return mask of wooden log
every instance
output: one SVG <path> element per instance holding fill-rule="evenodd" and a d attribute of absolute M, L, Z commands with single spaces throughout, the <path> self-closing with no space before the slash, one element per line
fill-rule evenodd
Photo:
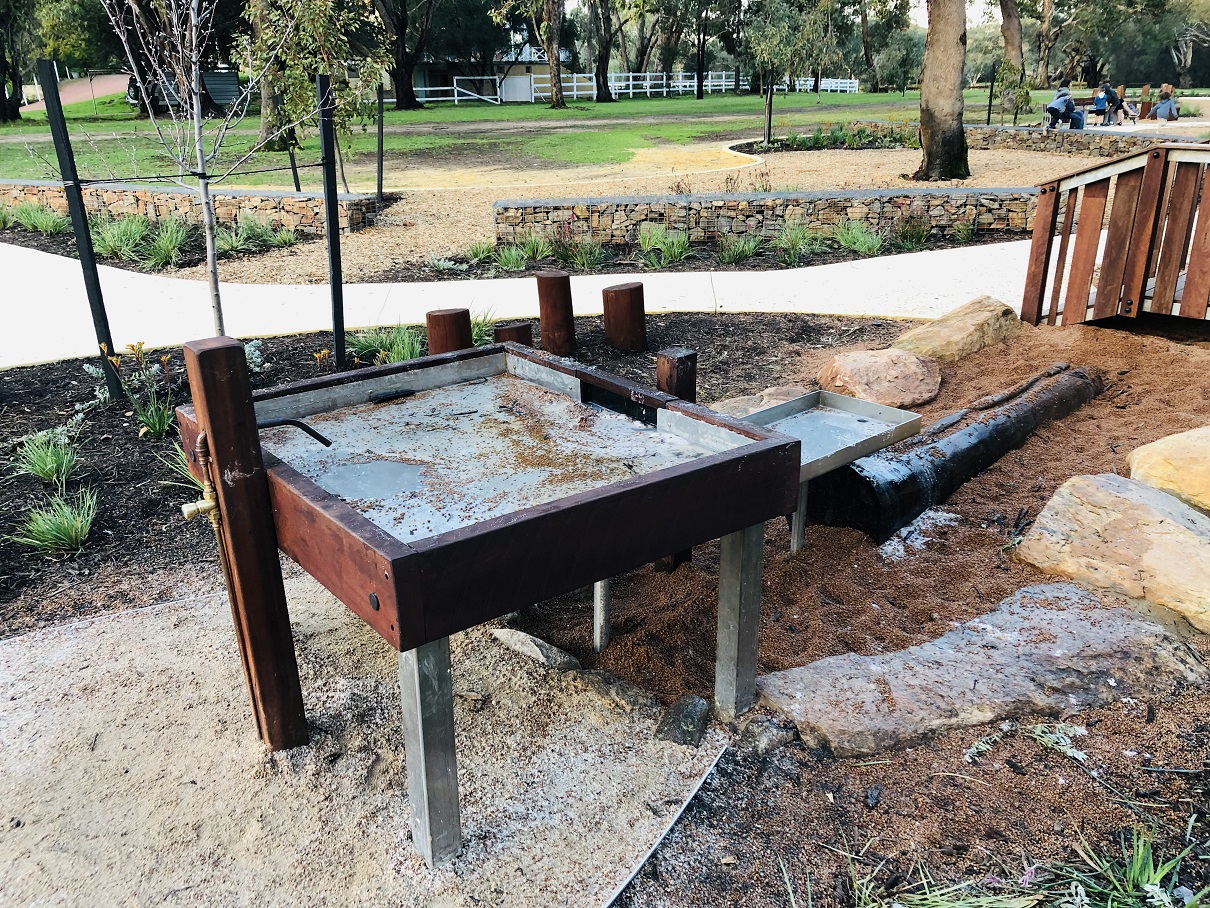
<path fill-rule="evenodd" d="M 616 349 L 633 352 L 642 352 L 646 350 L 646 330 L 643 283 L 639 282 L 628 282 L 604 288 L 603 293 L 604 332 L 608 343 Z"/>
<path fill-rule="evenodd" d="M 687 402 L 696 403 L 697 352 L 683 347 L 671 347 L 657 353 L 657 389 Z M 692 562 L 692 549 L 690 548 L 661 559 L 654 564 L 656 570 L 664 572 L 672 572 L 682 565 Z"/>
<path fill-rule="evenodd" d="M 1016 400 L 981 413 L 968 425 L 938 440 L 919 444 L 902 454 L 873 454 L 812 480 L 808 512 L 816 523 L 860 529 L 881 544 L 930 507 L 944 503 L 965 482 L 994 464 L 1002 455 L 1021 446 L 1038 427 L 1069 414 L 1097 396 L 1105 388 L 1101 376 L 1074 368 L 1033 386 Z"/>
<path fill-rule="evenodd" d="M 682 347 L 673 347 L 657 352 L 657 366 L 656 385 L 659 390 L 691 403 L 697 403 L 696 385 L 697 371 L 697 351 Z"/>
<path fill-rule="evenodd" d="M 226 336 L 186 343 L 184 355 L 199 430 L 206 435 L 220 518 L 220 555 L 225 565 L 236 632 L 255 717 L 262 740 L 275 751 L 307 744 L 309 737 L 278 552 L 277 537 L 259 439 L 243 344 Z"/>
<path fill-rule="evenodd" d="M 557 356 L 568 356 L 576 350 L 576 343 L 570 277 L 566 272 L 552 269 L 535 274 L 537 285 L 539 305 L 539 331 L 543 349 Z"/>
<path fill-rule="evenodd" d="M 495 343 L 513 342 L 529 347 L 533 347 L 533 327 L 531 322 L 521 322 L 504 325 L 496 325 L 493 329 L 493 339 Z"/>
<path fill-rule="evenodd" d="M 469 308 L 453 308 L 426 312 L 426 323 L 429 353 L 433 355 L 447 353 L 474 347 Z"/>

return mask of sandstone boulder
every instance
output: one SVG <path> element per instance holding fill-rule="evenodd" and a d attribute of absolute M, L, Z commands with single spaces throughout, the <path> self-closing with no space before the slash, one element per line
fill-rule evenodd
<path fill-rule="evenodd" d="M 711 409 L 718 413 L 736 418 L 742 418 L 752 413 L 809 393 L 807 388 L 794 385 L 782 385 L 772 387 L 756 394 L 743 396 L 722 400 L 711 405 Z"/>
<path fill-rule="evenodd" d="M 1210 632 L 1210 518 L 1170 495 L 1141 482 L 1111 474 L 1072 477 L 1057 490 L 1014 553 L 1014 557 L 1050 573 L 1173 609 L 1202 632 Z"/>
<path fill-rule="evenodd" d="M 1174 495 L 1186 503 L 1210 514 L 1210 425 L 1169 436 L 1133 450 L 1128 459 L 1132 478 Z"/>
<path fill-rule="evenodd" d="M 492 635 L 507 647 L 549 668 L 560 671 L 577 670 L 582 666 L 575 657 L 556 647 L 522 631 L 510 628 L 496 628 L 491 630 Z"/>
<path fill-rule="evenodd" d="M 925 403 L 935 398 L 940 388 L 941 376 L 938 361 L 903 350 L 893 348 L 885 350 L 847 352 L 836 355 L 819 371 L 818 380 L 822 389 L 893 407 L 902 408 Z"/>
<path fill-rule="evenodd" d="M 1130 608 L 1102 604 L 1100 597 L 1068 584 L 1049 584 L 1023 589 L 988 614 L 962 624 L 939 639 L 892 654 L 832 656 L 802 667 L 773 673 L 758 679 L 762 703 L 794 720 L 804 742 L 844 757 L 874 754 L 943 731 L 1034 713 L 1062 715 L 1127 697 L 1166 693 L 1177 683 L 1204 683 L 1209 673 L 1192 649 L 1174 633 Z"/>
<path fill-rule="evenodd" d="M 982 349 L 1009 339 L 1021 329 L 1022 323 L 1011 307 L 991 297 L 982 296 L 948 313 L 935 321 L 910 329 L 896 340 L 894 347 L 944 362 L 954 362 Z"/>

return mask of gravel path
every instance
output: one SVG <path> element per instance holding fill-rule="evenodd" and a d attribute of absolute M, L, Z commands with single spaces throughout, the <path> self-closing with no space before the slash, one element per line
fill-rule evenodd
<path fill-rule="evenodd" d="M 666 194 L 677 180 L 692 192 L 722 190 L 729 178 L 739 191 L 754 191 L 754 184 L 765 182 L 775 190 L 872 189 L 920 186 L 906 177 L 918 165 L 920 152 L 912 149 L 794 152 L 769 155 L 757 160 L 728 151 L 724 143 L 714 142 L 639 150 L 628 164 L 536 169 L 499 166 L 486 172 L 466 166 L 444 167 L 431 163 L 415 169 L 414 177 L 453 188 L 407 190 L 384 214 L 376 228 L 345 236 L 342 245 L 345 282 L 361 282 L 396 263 L 464 252 L 474 241 L 493 237 L 492 203 L 502 199 Z M 220 265 L 222 280 L 247 283 L 321 283 L 327 280 L 326 246 L 321 242 L 314 242 Z M 971 151 L 970 160 L 974 176 L 968 181 L 935 185 L 999 187 L 1033 186 L 1070 167 L 1068 161 L 1049 154 L 1019 151 Z M 202 279 L 202 268 L 178 271 L 177 276 Z"/>

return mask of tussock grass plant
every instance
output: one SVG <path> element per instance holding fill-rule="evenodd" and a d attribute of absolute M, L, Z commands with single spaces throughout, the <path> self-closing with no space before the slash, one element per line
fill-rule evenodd
<path fill-rule="evenodd" d="M 158 460 L 168 469 L 172 478 L 165 480 L 159 480 L 160 485 L 171 485 L 200 491 L 205 487 L 190 471 L 187 456 L 181 444 L 177 441 L 169 453 L 156 455 Z"/>
<path fill-rule="evenodd" d="M 7 205 L 0 202 L 0 230 L 5 230 L 10 228 L 15 221 L 14 211 Z"/>
<path fill-rule="evenodd" d="M 244 227 L 230 228 L 219 226 L 215 232 L 215 244 L 218 255 L 222 256 L 251 251 L 256 247 Z"/>
<path fill-rule="evenodd" d="M 605 258 L 605 253 L 603 245 L 591 237 L 585 237 L 578 240 L 570 251 L 569 264 L 581 270 L 589 271 L 594 270 L 602 264 Z"/>
<path fill-rule="evenodd" d="M 515 272 L 524 270 L 530 258 L 520 246 L 509 245 L 496 250 L 496 263 L 502 270 Z"/>
<path fill-rule="evenodd" d="M 90 531 L 96 515 L 98 498 L 95 490 L 84 489 L 71 499 L 60 494 L 51 497 L 46 505 L 30 510 L 21 524 L 17 535 L 11 537 L 14 542 L 36 548 L 51 554 L 69 554 L 80 550 Z"/>
<path fill-rule="evenodd" d="M 471 315 L 472 340 L 473 346 L 479 346 L 493 341 L 493 331 L 496 320 L 493 315 L 493 310 L 489 308 Z"/>
<path fill-rule="evenodd" d="M 836 223 L 833 229 L 832 238 L 839 246 L 866 256 L 874 256 L 883 251 L 885 240 L 883 234 L 871 228 L 863 222 L 844 219 Z"/>
<path fill-rule="evenodd" d="M 692 252 L 688 235 L 685 231 L 668 231 L 664 241 L 660 248 L 661 264 L 666 265 L 682 261 L 688 258 Z"/>
<path fill-rule="evenodd" d="M 895 228 L 894 242 L 897 247 L 906 250 L 920 250 L 926 247 L 931 234 L 931 226 L 926 217 L 916 216 L 909 216 L 901 220 Z"/>
<path fill-rule="evenodd" d="M 959 221 L 953 225 L 951 232 L 952 238 L 958 242 L 963 243 L 970 243 L 975 239 L 977 231 L 974 220 Z"/>
<path fill-rule="evenodd" d="M 240 222 L 239 231 L 253 249 L 267 248 L 273 245 L 277 231 L 267 224 L 253 218 L 247 218 Z"/>
<path fill-rule="evenodd" d="M 737 265 L 749 260 L 759 252 L 761 245 L 761 237 L 751 234 L 738 236 L 727 234 L 719 237 L 717 252 L 720 263 L 726 265 Z"/>
<path fill-rule="evenodd" d="M 804 256 L 823 251 L 827 246 L 827 239 L 819 234 L 809 230 L 801 223 L 787 222 L 773 239 L 772 244 L 781 263 L 791 267 L 796 267 Z"/>
<path fill-rule="evenodd" d="M 30 202 L 26 202 L 17 206 L 13 213 L 14 220 L 27 230 L 49 236 L 57 235 L 66 231 L 69 226 L 69 219 L 47 207 Z"/>
<path fill-rule="evenodd" d="M 495 245 L 489 241 L 484 240 L 475 243 L 467 250 L 467 258 L 472 264 L 477 265 L 491 263 L 495 257 Z"/>
<path fill-rule="evenodd" d="M 420 357 L 423 350 L 423 337 L 417 329 L 410 326 L 395 325 L 397 326 L 373 328 L 350 335 L 348 339 L 348 348 L 360 361 L 381 365 L 408 361 Z"/>
<path fill-rule="evenodd" d="M 299 240 L 297 232 L 294 228 L 284 226 L 271 231 L 267 239 L 267 245 L 277 248 L 285 248 L 295 245 Z"/>
<path fill-rule="evenodd" d="M 26 438 L 22 443 L 17 455 L 16 464 L 19 471 L 35 476 L 47 482 L 53 482 L 62 490 L 68 478 L 79 464 L 79 446 L 72 432 L 66 426 L 37 433 Z"/>
<path fill-rule="evenodd" d="M 179 262 L 189 236 L 189 227 L 182 221 L 174 217 L 169 217 L 161 220 L 156 229 L 155 234 L 145 245 L 139 259 L 146 266 L 155 270 L 160 270 L 174 266 Z"/>
<path fill-rule="evenodd" d="M 691 248 L 687 233 L 680 231 L 671 231 L 662 225 L 654 224 L 645 224 L 640 227 L 638 241 L 644 264 L 650 268 L 664 267 L 670 264 L 682 261 L 690 256 Z"/>
<path fill-rule="evenodd" d="M 551 240 L 545 235 L 535 230 L 531 230 L 524 234 L 519 245 L 527 260 L 534 261 L 550 258 L 553 254 L 553 248 Z"/>
<path fill-rule="evenodd" d="M 89 226 L 94 250 L 101 257 L 116 258 L 126 260 L 136 260 L 142 246 L 151 230 L 150 222 L 146 217 L 139 215 L 118 218 L 103 217 Z"/>
<path fill-rule="evenodd" d="M 1081 834 L 1079 844 L 1071 845 L 1084 863 L 1084 867 L 1063 864 L 1052 867 L 1051 871 L 1059 882 L 1059 890 L 1066 893 L 1065 904 L 1102 908 L 1205 908 L 1210 902 L 1210 887 L 1184 898 L 1176 893 L 1181 864 L 1191 851 L 1193 846 L 1187 847 L 1172 857 L 1165 859 L 1155 844 L 1155 829 L 1137 826 L 1132 829 L 1128 843 L 1124 833 L 1119 838 L 1119 855 L 1098 854 Z"/>

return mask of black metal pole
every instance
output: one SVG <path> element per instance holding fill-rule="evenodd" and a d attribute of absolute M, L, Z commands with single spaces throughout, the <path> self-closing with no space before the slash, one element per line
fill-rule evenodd
<path fill-rule="evenodd" d="M 986 125 L 990 125 L 996 78 L 998 67 L 998 62 L 993 62 L 992 67 L 986 119 Z"/>
<path fill-rule="evenodd" d="M 384 144 L 384 94 L 382 85 L 380 80 L 377 90 L 377 200 L 380 206 L 383 199 Z"/>
<path fill-rule="evenodd" d="M 301 187 L 295 152 L 293 135 L 288 136 L 288 144 L 287 148 L 293 180 L 295 192 L 301 193 Z"/>
<path fill-rule="evenodd" d="M 37 74 L 42 86 L 48 121 L 51 129 L 86 290 L 107 387 L 112 398 L 122 398 L 123 391 L 117 372 L 107 356 L 116 355 L 102 292 L 85 208 L 74 157 L 63 112 L 55 69 L 51 61 L 40 58 L 37 62 Z"/>
<path fill-rule="evenodd" d="M 335 132 L 333 118 L 335 103 L 329 75 L 319 75 L 316 79 L 318 98 L 322 169 L 325 210 L 325 225 L 328 253 L 334 341 L 334 355 L 337 369 L 346 369 L 345 335 L 342 268 L 341 260 L 339 206 L 336 169 Z"/>

